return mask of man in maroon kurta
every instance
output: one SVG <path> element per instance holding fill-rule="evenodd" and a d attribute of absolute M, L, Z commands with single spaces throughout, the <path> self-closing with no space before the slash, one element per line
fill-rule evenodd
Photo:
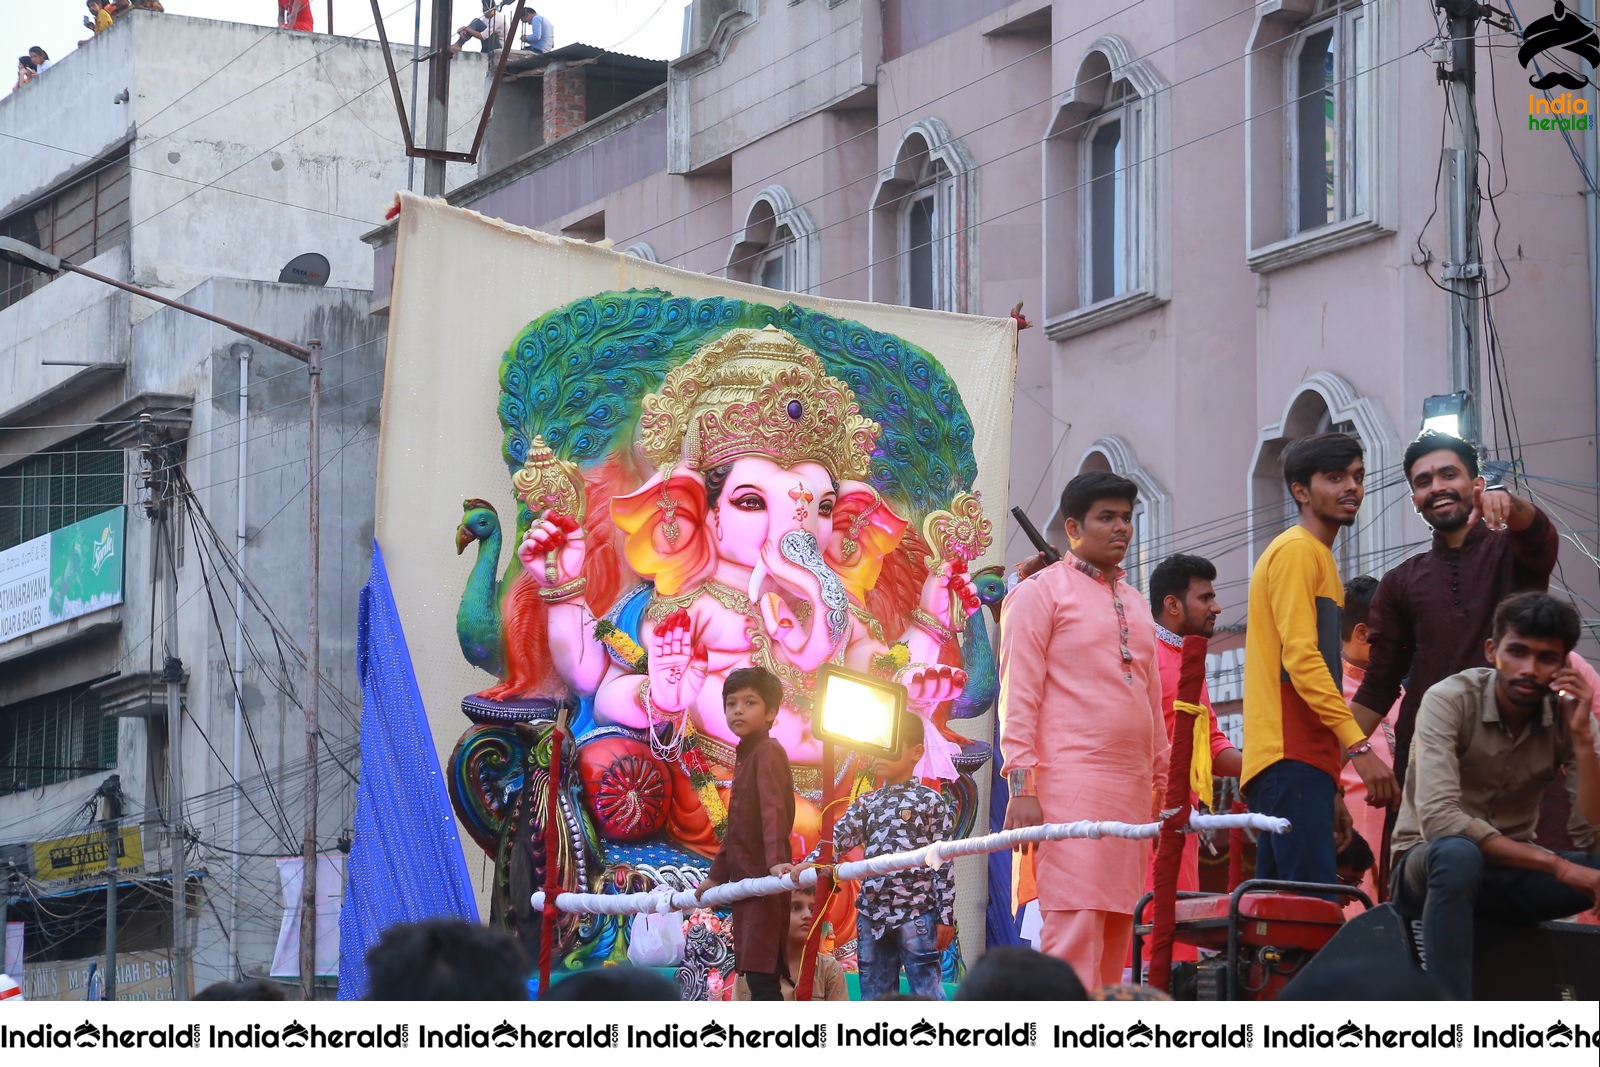
<path fill-rule="evenodd" d="M 1421 701 L 1432 685 L 1463 670 L 1480 667 L 1495 608 L 1513 592 L 1546 591 L 1558 557 L 1559 535 L 1547 515 L 1500 484 L 1485 485 L 1474 445 L 1449 435 L 1426 430 L 1405 451 L 1404 470 L 1415 510 L 1434 532 L 1430 550 L 1403 561 L 1383 576 L 1369 610 L 1370 658 L 1363 681 L 1351 701 L 1351 709 L 1365 729 L 1373 729 L 1398 698 L 1401 702 L 1395 729 L 1394 771 L 1397 783 L 1403 786 L 1409 760 L 1410 743 Z"/>
<path fill-rule="evenodd" d="M 1497 604 L 1514 592 L 1545 592 L 1558 559 L 1559 535 L 1550 519 L 1534 505 L 1481 476 L 1477 449 L 1470 442 L 1428 429 L 1406 448 L 1402 465 L 1415 511 L 1434 532 L 1430 550 L 1402 561 L 1382 577 L 1368 613 L 1369 660 L 1363 680 L 1350 700 L 1350 709 L 1365 730 L 1372 732 L 1398 699 L 1400 708 L 1394 723 L 1393 771 L 1397 787 L 1404 788 L 1417 714 L 1427 690 L 1441 680 L 1483 664 L 1483 649 Z M 1380 841 L 1368 841 L 1380 857 L 1380 884 L 1385 884 L 1390 850 Z M 1385 832 L 1392 833 L 1399 808 L 1388 809 Z"/>
<path fill-rule="evenodd" d="M 789 760 L 781 744 L 768 736 L 782 701 L 781 682 L 759 666 L 731 671 L 724 685 L 724 710 L 730 730 L 739 740 L 730 794 L 725 837 L 698 894 L 715 885 L 747 878 L 783 875 L 792 869 L 791 833 L 795 814 L 794 788 Z M 790 893 L 744 899 L 731 905 L 736 970 L 745 977 L 752 1000 L 782 1000 L 780 979 L 790 977 L 787 958 Z"/>

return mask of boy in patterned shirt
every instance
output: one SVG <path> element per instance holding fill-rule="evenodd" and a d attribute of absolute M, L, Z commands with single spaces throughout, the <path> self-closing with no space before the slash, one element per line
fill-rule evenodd
<path fill-rule="evenodd" d="M 951 865 L 947 862 L 933 871 L 925 867 L 864 879 L 858 899 L 857 946 L 861 999 L 873 1000 L 896 993 L 902 965 L 912 994 L 934 1000 L 945 999 L 939 958 L 952 941 L 954 889 Z M 833 828 L 836 854 L 840 856 L 860 845 L 866 857 L 908 851 L 951 838 L 955 829 L 951 809 L 939 792 L 912 778 L 913 769 L 923 754 L 922 733 L 921 722 L 908 712 L 902 712 L 900 734 L 904 741 L 898 758 L 875 760 L 875 771 L 885 784 L 857 798 Z"/>

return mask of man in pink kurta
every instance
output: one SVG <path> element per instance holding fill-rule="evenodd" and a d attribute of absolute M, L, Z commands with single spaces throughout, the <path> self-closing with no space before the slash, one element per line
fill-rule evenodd
<path fill-rule="evenodd" d="M 1167 750 L 1153 620 L 1141 594 L 1122 579 L 1120 567 L 1131 537 L 1136 485 L 1109 472 L 1089 472 L 1072 479 L 1063 495 L 1062 510 L 1073 553 L 1015 588 L 1004 601 L 1000 659 L 1001 745 L 1010 794 L 1006 828 L 1085 819 L 1145 823 L 1154 818 L 1164 788 Z M 1088 987 L 1120 981 L 1131 938 L 1133 909 L 1144 885 L 1149 848 L 1147 840 L 1105 838 L 1040 843 L 1034 861 L 1045 951 L 1068 961 Z"/>

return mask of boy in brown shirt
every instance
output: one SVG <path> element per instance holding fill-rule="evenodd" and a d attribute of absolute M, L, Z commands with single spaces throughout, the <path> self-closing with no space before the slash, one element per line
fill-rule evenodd
<path fill-rule="evenodd" d="M 790 838 L 795 812 L 794 789 L 789 760 L 782 745 L 768 736 L 783 700 L 779 678 L 761 667 L 749 667 L 730 672 L 724 685 L 724 711 L 729 729 L 739 740 L 730 794 L 725 837 L 706 879 L 696 888 L 697 897 L 713 886 L 752 877 L 781 876 L 793 869 Z M 787 956 L 790 894 L 784 893 L 739 901 L 732 905 L 735 968 L 745 980 L 753 1000 L 782 1000 L 781 979 L 790 977 Z"/>

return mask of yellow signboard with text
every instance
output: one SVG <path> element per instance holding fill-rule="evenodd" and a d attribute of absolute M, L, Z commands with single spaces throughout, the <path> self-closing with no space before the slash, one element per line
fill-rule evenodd
<path fill-rule="evenodd" d="M 35 877 L 42 881 L 70 879 L 105 872 L 108 867 L 108 836 L 103 830 L 83 834 L 39 841 L 33 845 Z M 142 867 L 144 861 L 141 834 L 138 827 L 122 827 L 117 838 L 117 868 L 131 870 Z"/>

